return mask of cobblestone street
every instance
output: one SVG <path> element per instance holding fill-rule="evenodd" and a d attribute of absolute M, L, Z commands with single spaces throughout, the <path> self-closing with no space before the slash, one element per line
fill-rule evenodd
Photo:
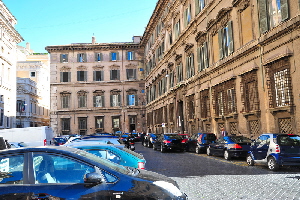
<path fill-rule="evenodd" d="M 296 174 L 266 174 L 264 175 L 211 175 L 199 177 L 200 176 L 182 178 L 176 177 L 172 177 L 179 185 L 181 190 L 187 194 L 190 200 L 209 199 L 209 200 L 224 199 L 224 200 L 228 199 L 233 200 L 237 199 L 256 200 L 265 200 L 300 199 L 300 177 Z"/>

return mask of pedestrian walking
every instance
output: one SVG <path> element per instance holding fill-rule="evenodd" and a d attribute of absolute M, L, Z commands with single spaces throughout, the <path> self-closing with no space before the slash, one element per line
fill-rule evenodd
<path fill-rule="evenodd" d="M 226 128 L 222 128 L 221 131 L 221 136 L 223 136 L 221 137 L 228 136 L 228 132 L 224 129 Z"/>

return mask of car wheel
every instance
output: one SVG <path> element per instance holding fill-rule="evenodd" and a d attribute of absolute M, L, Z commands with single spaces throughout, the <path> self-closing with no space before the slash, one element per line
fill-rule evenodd
<path fill-rule="evenodd" d="M 152 146 L 153 150 L 156 150 L 155 145 Z"/>
<path fill-rule="evenodd" d="M 164 149 L 162 144 L 160 149 L 163 154 L 165 151 L 165 147 Z"/>
<path fill-rule="evenodd" d="M 224 152 L 224 159 L 226 160 L 230 160 L 231 158 L 229 153 L 226 149 Z"/>
<path fill-rule="evenodd" d="M 207 149 L 207 155 L 210 156 L 212 155 L 209 147 Z"/>
<path fill-rule="evenodd" d="M 249 166 L 253 166 L 254 164 L 254 160 L 253 160 L 251 155 L 249 153 L 246 158 L 246 161 Z"/>
<path fill-rule="evenodd" d="M 279 166 L 276 161 L 275 158 L 271 157 L 269 159 L 268 157 L 268 162 L 267 163 L 269 171 L 270 170 L 275 171 L 279 169 Z"/>
<path fill-rule="evenodd" d="M 200 154 L 200 148 L 198 147 L 196 147 L 195 152 L 196 154 Z"/>

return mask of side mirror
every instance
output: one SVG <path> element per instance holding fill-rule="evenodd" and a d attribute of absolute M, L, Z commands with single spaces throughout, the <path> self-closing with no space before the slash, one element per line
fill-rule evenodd
<path fill-rule="evenodd" d="M 90 172 L 92 173 L 85 174 L 84 179 L 85 188 L 86 187 L 92 187 L 96 185 L 101 184 L 103 182 L 102 179 L 102 175 L 98 174 L 100 173 L 94 172 Z"/>

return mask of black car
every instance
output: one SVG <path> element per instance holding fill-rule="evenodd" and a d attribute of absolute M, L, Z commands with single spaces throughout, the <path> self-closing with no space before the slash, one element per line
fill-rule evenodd
<path fill-rule="evenodd" d="M 167 133 L 159 135 L 158 134 L 157 138 L 153 144 L 153 149 L 155 150 L 159 149 L 163 154 L 166 150 L 175 150 L 184 151 L 186 145 L 181 136 L 175 133 Z"/>
<path fill-rule="evenodd" d="M 125 199 L 129 200 L 136 199 L 187 199 L 186 195 L 180 192 L 175 181 L 165 176 L 150 171 L 126 167 L 119 165 L 82 150 L 61 146 L 56 147 L 34 147 L 9 149 L 0 151 L 0 199 L 104 199 Z"/>
<path fill-rule="evenodd" d="M 218 139 L 217 139 L 215 143 L 211 143 L 207 149 L 207 155 L 209 156 L 214 155 L 219 156 L 223 156 L 227 160 L 231 159 L 233 157 L 246 157 L 250 148 L 252 142 L 249 138 L 242 136 L 231 135 L 229 136 L 225 136 Z"/>
<path fill-rule="evenodd" d="M 216 140 L 217 139 L 215 134 L 213 133 L 198 133 L 193 135 L 189 138 L 189 139 L 186 146 L 186 151 L 194 152 L 199 154 L 200 153 L 206 153 L 206 149 L 208 148 L 209 144 L 214 143 Z"/>

